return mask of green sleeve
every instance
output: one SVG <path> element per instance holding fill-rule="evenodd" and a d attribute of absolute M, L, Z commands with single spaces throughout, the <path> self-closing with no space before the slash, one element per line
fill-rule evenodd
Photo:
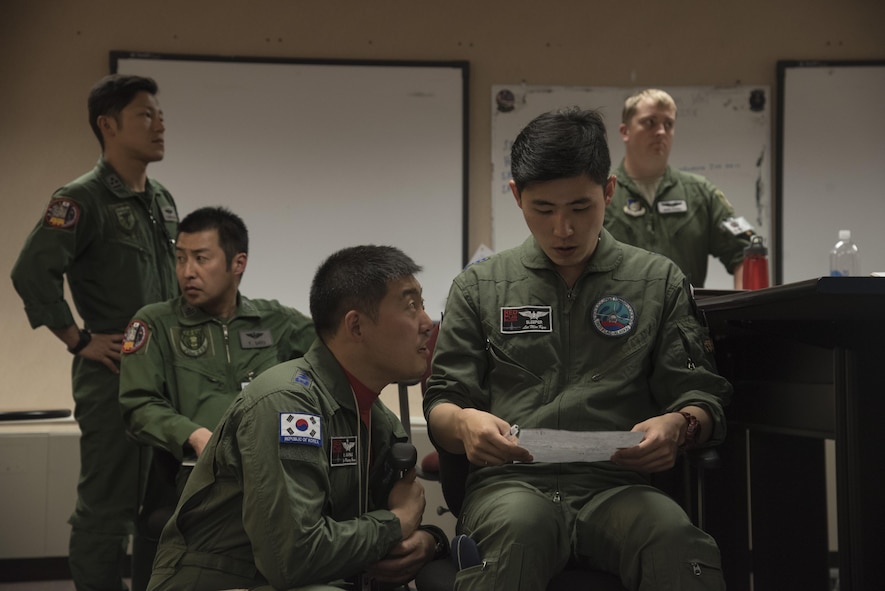
<path fill-rule="evenodd" d="M 187 438 L 200 426 L 173 408 L 171 390 L 175 367 L 167 341 L 163 338 L 162 329 L 144 308 L 137 313 L 133 322 L 143 322 L 149 331 L 145 342 L 135 351 L 122 353 L 119 397 L 124 420 L 131 434 L 142 443 L 167 450 L 179 460 L 183 459 Z"/>

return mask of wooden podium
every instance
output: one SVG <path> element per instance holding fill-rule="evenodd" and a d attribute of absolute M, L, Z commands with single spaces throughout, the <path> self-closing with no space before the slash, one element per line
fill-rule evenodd
<path fill-rule="evenodd" d="M 719 371 L 734 384 L 734 398 L 726 410 L 729 431 L 721 450 L 723 467 L 708 474 L 706 500 L 707 530 L 719 541 L 723 556 L 723 566 L 730 591 L 749 590 L 752 575 L 754 591 L 794 589 L 827 591 L 829 582 L 829 561 L 824 440 L 835 440 L 838 525 L 838 566 L 842 591 L 864 591 L 881 587 L 885 541 L 885 392 L 885 279 L 869 277 L 827 277 L 755 291 L 731 292 L 697 291 L 696 298 L 706 317 L 715 345 Z"/>

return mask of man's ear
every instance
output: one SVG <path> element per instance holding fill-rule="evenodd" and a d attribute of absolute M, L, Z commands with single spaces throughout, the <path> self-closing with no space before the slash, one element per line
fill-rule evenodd
<path fill-rule="evenodd" d="M 362 338 L 362 326 L 361 328 L 362 316 L 357 310 L 349 310 L 346 314 L 343 320 L 344 329 L 346 337 L 354 340 L 358 340 Z"/>
<path fill-rule="evenodd" d="M 515 181 L 510 180 L 508 184 L 515 199 L 518 206 L 522 210 L 522 201 L 520 193 L 516 186 Z"/>
<path fill-rule="evenodd" d="M 112 116 L 106 115 L 101 115 L 97 117 L 97 124 L 99 129 L 104 137 L 111 137 L 117 132 L 117 122 Z"/>
<path fill-rule="evenodd" d="M 231 262 L 231 271 L 236 275 L 241 277 L 245 270 L 247 265 L 248 255 L 245 253 L 237 253 L 233 258 Z"/>
<path fill-rule="evenodd" d="M 627 124 L 621 123 L 619 126 L 619 132 L 622 139 L 622 140 L 626 142 L 629 136 Z"/>
<path fill-rule="evenodd" d="M 610 205 L 616 185 L 617 179 L 615 175 L 610 175 L 606 184 L 604 188 L 604 202 L 606 206 Z"/>

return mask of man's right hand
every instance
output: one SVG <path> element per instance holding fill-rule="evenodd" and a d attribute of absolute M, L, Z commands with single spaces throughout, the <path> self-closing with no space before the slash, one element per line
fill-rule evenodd
<path fill-rule="evenodd" d="M 488 412 L 470 408 L 462 408 L 449 403 L 442 403 L 433 408 L 430 415 L 430 427 L 435 437 L 447 449 L 453 453 L 465 453 L 471 463 L 480 466 L 500 465 L 515 462 L 531 462 L 533 459 L 529 451 L 519 446 L 517 438 L 510 434 L 511 425 L 506 421 Z"/>
<path fill-rule="evenodd" d="M 103 364 L 114 374 L 120 374 L 118 365 L 121 357 L 121 350 L 124 333 L 109 334 L 97 333 L 90 333 L 91 340 L 77 355 Z M 80 336 L 80 328 L 75 324 L 62 329 L 50 329 L 70 350 L 78 344 Z"/>
<path fill-rule="evenodd" d="M 388 498 L 388 508 L 400 520 L 403 540 L 410 537 L 420 524 L 422 519 L 426 503 L 423 485 L 417 479 L 417 473 L 414 468 L 405 473 L 403 477 L 394 484 Z"/>
<path fill-rule="evenodd" d="M 121 356 L 122 341 L 124 336 L 124 333 L 112 334 L 92 333 L 91 341 L 78 354 L 79 356 L 102 363 L 114 374 L 119 374 L 119 363 Z"/>
<path fill-rule="evenodd" d="M 198 458 L 200 456 L 208 443 L 213 433 L 208 428 L 200 427 L 193 432 L 188 438 L 188 443 L 195 452 Z"/>

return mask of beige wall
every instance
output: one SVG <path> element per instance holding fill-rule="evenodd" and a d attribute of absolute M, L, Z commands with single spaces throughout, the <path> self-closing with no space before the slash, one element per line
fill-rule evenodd
<path fill-rule="evenodd" d="M 470 61 L 470 250 L 490 241 L 490 85 L 505 83 L 620 86 L 764 84 L 776 89 L 775 62 L 779 59 L 885 59 L 881 26 L 885 19 L 885 2 L 878 0 L 642 0 L 628 3 L 581 0 L 449 0 L 441 3 L 418 0 L 157 0 L 137 3 L 130 0 L 0 0 L 0 168 L 2 209 L 0 303 L 2 314 L 0 353 L 4 379 L 0 396 L 0 408 L 70 407 L 69 356 L 47 330 L 31 331 L 7 276 L 18 251 L 54 189 L 92 167 L 99 151 L 86 123 L 85 98 L 91 84 L 108 72 L 108 52 L 113 49 L 171 53 L 349 59 L 462 60 Z M 169 145 L 168 158 L 186 157 Z"/>

